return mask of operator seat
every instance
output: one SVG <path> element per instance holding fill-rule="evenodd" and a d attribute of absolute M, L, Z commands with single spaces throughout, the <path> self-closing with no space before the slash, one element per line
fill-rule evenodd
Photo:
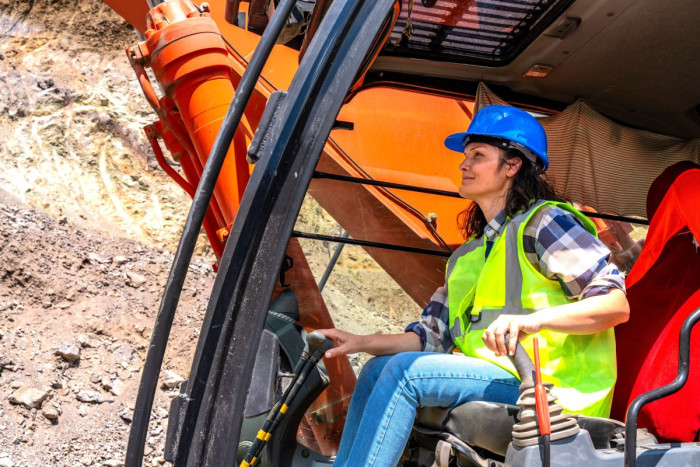
<path fill-rule="evenodd" d="M 629 321 L 615 328 L 617 345 L 618 377 L 613 402 L 612 417 L 624 420 L 628 406 L 638 395 L 670 383 L 676 376 L 678 369 L 678 352 L 680 327 L 687 316 L 700 306 L 700 251 L 697 243 L 700 238 L 700 165 L 690 162 L 681 162 L 666 169 L 652 184 L 647 199 L 647 212 L 650 224 L 644 248 L 626 280 L 628 298 L 631 312 Z M 664 441 L 698 441 L 700 432 L 700 333 L 697 329 L 692 334 L 689 378 L 685 386 L 675 394 L 645 406 L 639 415 L 638 424 L 659 436 Z"/>

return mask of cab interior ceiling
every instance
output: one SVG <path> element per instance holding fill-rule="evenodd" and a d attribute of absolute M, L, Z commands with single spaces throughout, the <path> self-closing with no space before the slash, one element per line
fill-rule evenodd
<path fill-rule="evenodd" d="M 478 81 L 510 90 L 515 96 L 567 105 L 581 98 L 605 115 L 626 125 L 686 139 L 700 138 L 700 62 L 696 56 L 700 43 L 697 24 L 700 17 L 700 0 L 676 0 L 672 2 L 661 2 L 657 0 L 579 0 L 572 3 L 565 1 L 559 2 L 570 6 L 541 25 L 541 32 L 511 60 L 505 64 L 485 66 L 482 59 L 465 63 L 454 56 L 450 59 L 438 53 L 428 59 L 426 53 L 407 54 L 398 52 L 396 33 L 405 28 L 409 0 L 403 0 L 401 16 L 388 45 L 372 66 L 367 80 L 380 82 L 382 76 L 403 77 L 414 83 L 423 76 L 428 83 L 440 80 L 463 83 L 467 94 Z M 515 4 L 504 0 L 466 0 L 470 7 L 459 6 L 463 19 L 485 5 L 492 10 Z M 415 0 L 412 21 L 420 23 L 421 12 L 435 8 L 447 11 L 458 7 L 460 2 L 438 0 L 433 7 L 423 6 L 419 0 Z M 522 76 L 534 65 L 544 65 L 553 68 L 547 76 L 540 78 Z M 529 0 L 525 3 L 553 3 Z M 442 12 L 432 17 L 445 17 Z"/>

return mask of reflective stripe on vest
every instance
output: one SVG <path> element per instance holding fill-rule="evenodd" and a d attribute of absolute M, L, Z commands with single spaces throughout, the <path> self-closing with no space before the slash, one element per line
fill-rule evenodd
<path fill-rule="evenodd" d="M 587 230 L 595 235 L 595 227 L 592 222 L 568 204 L 547 201 L 537 203 L 526 212 L 516 215 L 505 227 L 505 231 L 496 239 L 487 260 L 484 236 L 465 243 L 450 257 L 447 267 L 448 300 L 450 332 L 455 343 L 465 355 L 480 358 L 494 363 L 518 376 L 508 357 L 498 357 L 485 346 L 481 338 L 484 330 L 501 314 L 524 314 L 572 302 L 566 295 L 557 280 L 548 279 L 535 269 L 526 256 L 523 247 L 523 233 L 526 224 L 537 211 L 545 206 L 555 206 L 573 213 L 584 225 Z M 573 335 L 546 330 L 539 332 L 542 379 L 555 385 L 553 391 L 566 411 L 592 416 L 608 417 L 616 374 L 615 340 L 613 330 L 609 329 L 598 333 L 586 335 Z M 533 334 L 520 341 L 532 358 Z"/>

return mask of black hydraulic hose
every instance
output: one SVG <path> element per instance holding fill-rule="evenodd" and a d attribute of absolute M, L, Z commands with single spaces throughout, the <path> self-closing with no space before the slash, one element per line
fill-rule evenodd
<path fill-rule="evenodd" d="M 154 397 L 167 343 L 185 278 L 202 224 L 217 180 L 230 145 L 262 70 L 295 3 L 295 0 L 282 0 L 256 48 L 249 64 L 242 77 L 207 160 L 188 215 L 169 275 L 156 319 L 136 401 L 126 454 L 126 467 L 139 467 L 142 463 L 144 447 Z"/>
<path fill-rule="evenodd" d="M 689 372 L 690 356 L 690 341 L 692 328 L 700 321 L 700 307 L 687 317 L 681 328 L 679 339 L 679 362 L 677 375 L 673 382 L 667 385 L 642 394 L 633 400 L 627 412 L 624 457 L 624 467 L 635 467 L 636 461 L 637 421 L 640 410 L 644 405 L 670 395 L 681 389 L 685 384 L 687 380 Z"/>

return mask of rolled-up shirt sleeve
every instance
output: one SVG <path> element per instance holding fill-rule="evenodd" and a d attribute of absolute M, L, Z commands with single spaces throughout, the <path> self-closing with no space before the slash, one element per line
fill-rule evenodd
<path fill-rule="evenodd" d="M 536 266 L 545 277 L 558 280 L 567 296 L 572 299 L 581 299 L 593 296 L 606 294 L 614 288 L 625 291 L 624 276 L 614 264 L 609 262 L 610 251 L 599 239 L 589 233 L 579 222 L 573 214 L 558 208 L 552 208 L 544 212 L 533 236 L 524 236 L 524 250 L 528 253 L 536 255 Z"/>
<path fill-rule="evenodd" d="M 430 352 L 451 352 L 455 346 L 449 330 L 449 316 L 447 286 L 445 285 L 436 290 L 427 306 L 423 310 L 420 321 L 409 324 L 405 331 L 416 333 L 420 338 L 423 344 L 423 351 Z"/>

